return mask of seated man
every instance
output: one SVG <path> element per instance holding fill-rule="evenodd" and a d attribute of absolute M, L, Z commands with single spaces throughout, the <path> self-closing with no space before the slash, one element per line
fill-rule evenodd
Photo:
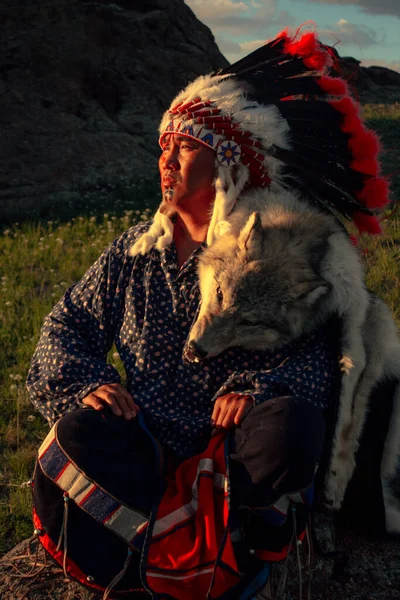
<path fill-rule="evenodd" d="M 329 54 L 310 33 L 302 45 L 284 34 L 222 73 L 196 80 L 175 99 L 161 122 L 159 165 L 163 198 L 153 222 L 137 225 L 119 236 L 46 318 L 27 381 L 33 404 L 54 427 L 40 449 L 34 487 L 34 519 L 41 542 L 69 575 L 107 596 L 122 590 L 168 598 L 238 598 L 257 579 L 255 591 L 265 583 L 265 577 L 257 580 L 266 562 L 283 559 L 296 537 L 304 534 L 314 475 L 325 443 L 326 415 L 338 396 L 338 343 L 331 324 L 274 352 L 233 349 L 202 363 L 185 363 L 182 353 L 200 302 L 196 264 L 204 243 L 212 244 L 220 223 L 230 214 L 243 189 L 299 189 L 320 211 L 331 207 L 350 215 L 368 230 L 377 226 L 373 216 L 367 216 L 369 197 L 361 192 L 374 177 L 355 169 L 350 137 L 365 134 L 358 117 L 326 101 L 345 94 L 345 85 L 323 76 Z M 105 360 L 114 341 L 127 373 L 127 390 L 121 385 L 118 371 Z M 341 121 L 352 118 L 357 132 L 341 131 Z M 234 374 L 244 377 L 235 390 L 229 384 Z"/>

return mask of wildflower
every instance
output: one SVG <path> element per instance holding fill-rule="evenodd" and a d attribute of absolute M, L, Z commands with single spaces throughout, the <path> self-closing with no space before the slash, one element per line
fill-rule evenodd
<path fill-rule="evenodd" d="M 6 276 L 2 276 L 1 279 L 3 281 L 5 281 L 9 278 Z"/>
<path fill-rule="evenodd" d="M 10 387 L 10 389 L 11 391 L 16 390 L 18 386 L 16 384 L 12 384 Z"/>
<path fill-rule="evenodd" d="M 47 224 L 50 226 L 53 225 L 53 221 L 49 220 L 48 222 L 47 220 Z"/>
<path fill-rule="evenodd" d="M 11 231 L 10 229 L 7 229 L 3 231 L 3 235 L 7 236 L 9 235 Z"/>
<path fill-rule="evenodd" d="M 27 421 L 29 422 L 33 422 L 35 419 L 35 415 L 30 415 L 27 417 Z"/>
<path fill-rule="evenodd" d="M 56 240 L 54 240 L 58 243 L 63 243 L 63 239 L 61 238 L 56 238 Z"/>
<path fill-rule="evenodd" d="M 94 216 L 90 217 L 90 222 L 94 222 L 92 223 L 96 222 L 96 218 L 97 217 Z"/>
<path fill-rule="evenodd" d="M 112 355 L 112 356 L 116 361 L 119 357 L 119 356 L 118 352 L 114 352 Z"/>
<path fill-rule="evenodd" d="M 15 374 L 13 378 L 16 381 L 21 381 L 22 379 L 22 375 L 18 374 Z"/>
<path fill-rule="evenodd" d="M 68 283 L 64 281 L 61 281 L 59 285 L 61 286 L 65 286 L 69 284 Z"/>
<path fill-rule="evenodd" d="M 7 301 L 5 304 L 5 306 L 12 306 L 12 302 L 11 301 Z"/>

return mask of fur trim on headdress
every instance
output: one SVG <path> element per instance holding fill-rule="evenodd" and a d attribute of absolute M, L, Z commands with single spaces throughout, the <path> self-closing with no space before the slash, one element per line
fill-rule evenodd
<path fill-rule="evenodd" d="M 377 233 L 381 229 L 372 209 L 382 209 L 388 201 L 388 186 L 386 180 L 380 177 L 377 158 L 379 143 L 375 134 L 367 130 L 360 117 L 357 105 L 350 97 L 347 85 L 343 80 L 330 77 L 327 72 L 332 63 L 332 51 L 318 41 L 315 32 L 298 35 L 300 29 L 291 37 L 287 30 L 235 64 L 210 75 L 199 77 L 180 92 L 162 118 L 160 126 L 160 144 L 166 135 L 178 133 L 191 138 L 215 151 L 218 159 L 215 184 L 216 194 L 207 240 L 210 245 L 219 230 L 218 223 L 225 221 L 243 188 L 253 189 L 267 186 L 275 191 L 288 189 L 299 192 L 319 208 L 353 220 L 361 232 Z M 163 248 L 172 241 L 173 225 L 162 204 L 149 231 L 134 245 L 133 254 L 145 253 L 152 247 Z"/>

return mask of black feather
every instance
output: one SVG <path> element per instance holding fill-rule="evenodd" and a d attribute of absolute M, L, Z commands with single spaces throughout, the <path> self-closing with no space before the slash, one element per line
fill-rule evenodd
<path fill-rule="evenodd" d="M 235 63 L 217 71 L 215 74 L 219 75 L 236 74 L 240 71 L 242 71 L 256 64 L 278 57 L 283 57 L 284 38 L 268 42 L 245 57 Z"/>
<path fill-rule="evenodd" d="M 275 147 L 271 147 L 271 154 L 288 166 L 294 167 L 296 170 L 314 173 L 314 176 L 323 177 L 340 187 L 344 191 L 349 190 L 349 193 L 355 186 L 358 190 L 362 184 L 362 180 L 363 176 L 349 167 L 344 161 L 339 161 L 338 158 L 322 151 L 317 151 L 293 142 L 294 151 Z"/>

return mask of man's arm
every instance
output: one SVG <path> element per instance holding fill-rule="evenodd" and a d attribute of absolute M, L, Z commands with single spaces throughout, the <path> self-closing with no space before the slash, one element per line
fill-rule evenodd
<path fill-rule="evenodd" d="M 79 283 L 69 289 L 45 319 L 39 342 L 33 357 L 27 380 L 27 386 L 32 403 L 51 424 L 64 414 L 84 405 L 89 405 L 96 409 L 108 404 L 116 415 L 121 409 L 125 417 L 129 412 L 135 412 L 136 408 L 129 394 L 122 388 L 118 371 L 111 365 L 107 363 L 107 354 L 113 343 L 124 294 L 120 287 L 122 269 L 129 267 L 131 259 L 125 255 L 123 237 L 111 245 L 89 269 Z"/>
<path fill-rule="evenodd" d="M 293 344 L 292 350 L 279 366 L 263 371 L 253 371 L 233 372 L 214 397 L 215 401 L 211 424 L 217 427 L 229 428 L 240 423 L 252 406 L 280 396 L 292 396 L 302 398 L 319 405 L 323 408 L 329 404 L 335 393 L 339 376 L 339 369 L 337 349 L 337 345 L 323 329 L 321 333 L 313 334 Z"/>

